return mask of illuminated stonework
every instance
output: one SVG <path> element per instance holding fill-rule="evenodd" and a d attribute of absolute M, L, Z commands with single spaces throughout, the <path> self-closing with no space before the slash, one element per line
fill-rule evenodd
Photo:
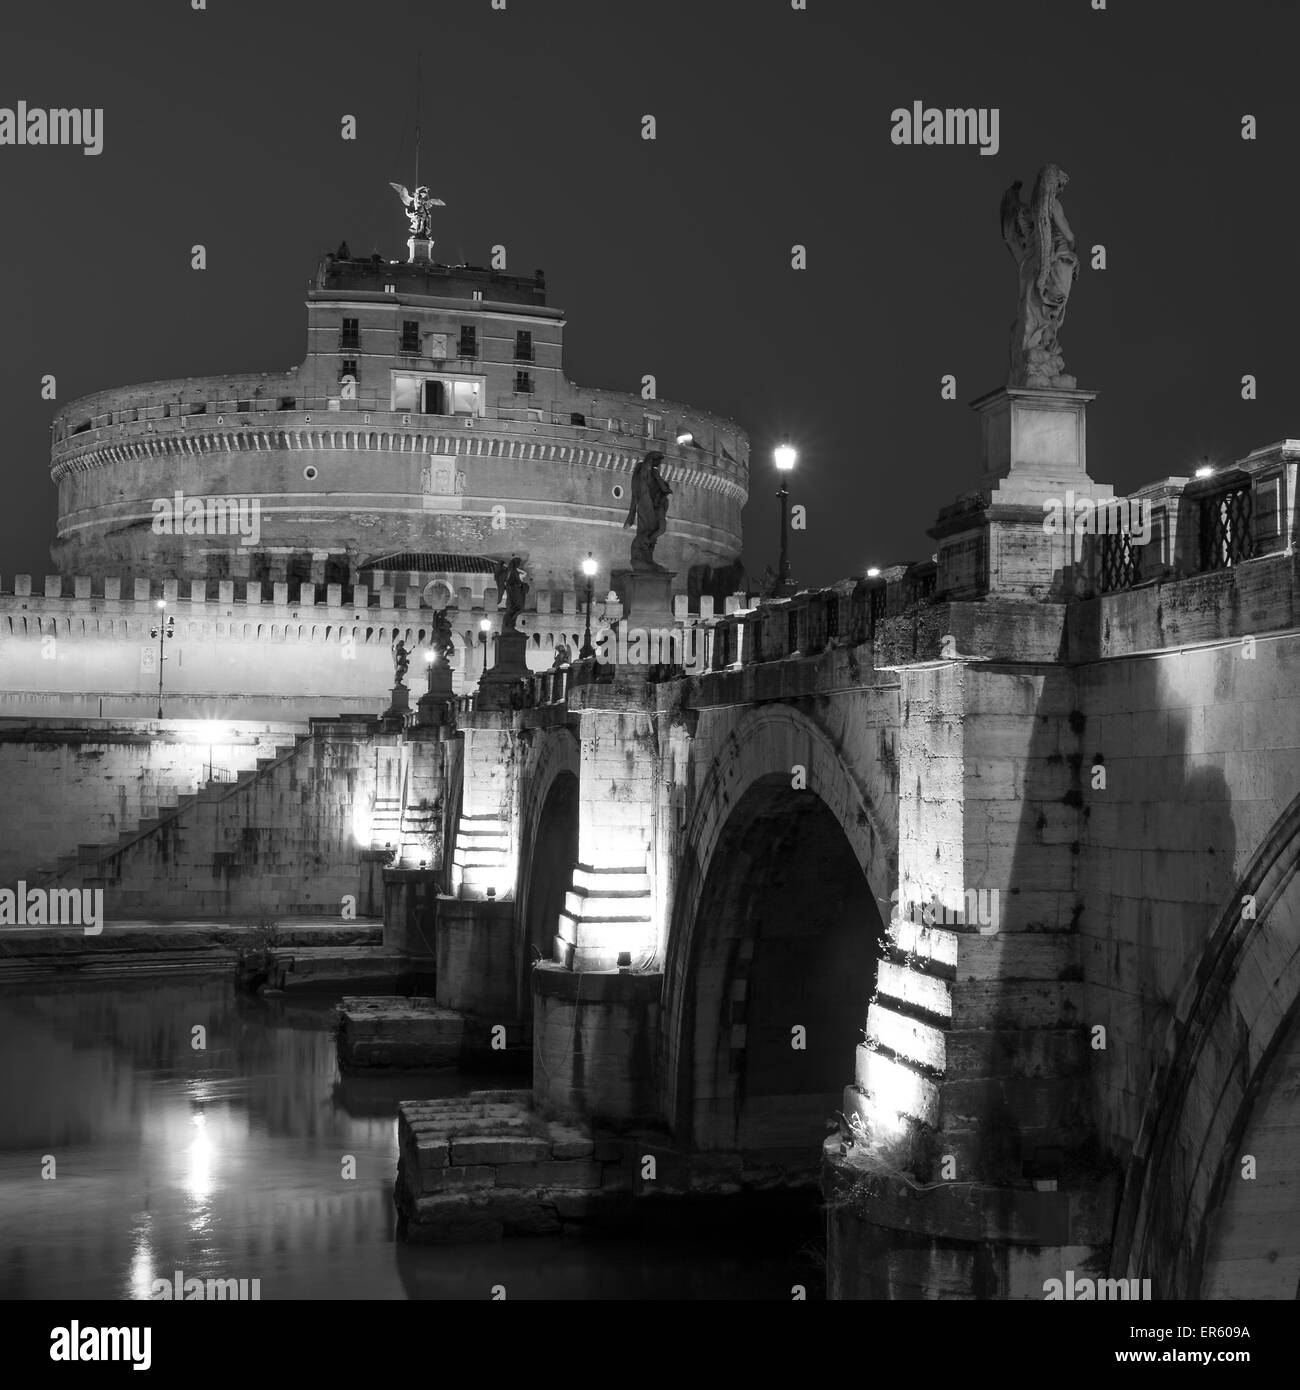
<path fill-rule="evenodd" d="M 535 588 L 581 589 L 580 561 L 591 551 L 603 575 L 628 564 L 629 533 L 623 529 L 633 468 L 649 447 L 663 452 L 674 501 L 656 559 L 677 574 L 675 592 L 711 590 L 710 573 L 737 561 L 748 482 L 748 436 L 733 422 L 675 403 L 575 385 L 562 372 L 563 311 L 546 305 L 544 275 L 518 276 L 481 268 L 355 258 L 345 248 L 323 260 L 308 298 L 308 346 L 304 363 L 281 373 L 177 379 L 103 391 L 65 405 L 54 422 L 51 473 L 60 493 L 54 563 L 64 576 L 127 573 L 166 578 L 328 584 L 350 582 L 367 561 L 408 551 L 474 558 L 519 554 Z M 261 517 L 258 542 L 226 534 L 158 534 L 154 503 L 180 489 L 188 496 L 257 498 Z"/>

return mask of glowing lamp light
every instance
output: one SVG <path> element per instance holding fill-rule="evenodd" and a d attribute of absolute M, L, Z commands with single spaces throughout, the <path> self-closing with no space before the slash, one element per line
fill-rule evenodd
<path fill-rule="evenodd" d="M 874 566 L 867 569 L 866 573 L 868 578 L 875 578 L 880 576 L 880 569 Z"/>
<path fill-rule="evenodd" d="M 491 629 L 491 620 L 484 618 L 486 619 L 481 620 L 479 625 L 482 632 L 487 634 Z"/>
<path fill-rule="evenodd" d="M 1195 476 L 1198 478 L 1205 478 L 1213 475 L 1215 471 L 1212 465 L 1202 465 L 1195 470 Z"/>
<path fill-rule="evenodd" d="M 597 571 L 597 563 L 589 552 L 588 557 L 582 561 L 581 567 L 583 574 L 589 579 L 593 578 Z"/>
<path fill-rule="evenodd" d="M 437 660 L 437 655 L 434 651 L 429 651 L 424 654 L 424 660 L 427 665 L 431 665 Z"/>
<path fill-rule="evenodd" d="M 692 432 L 682 427 L 676 437 L 676 441 L 678 445 L 688 445 L 693 443 L 694 438 Z"/>
<path fill-rule="evenodd" d="M 797 453 L 790 443 L 787 436 L 774 452 L 774 459 L 777 469 L 783 472 L 789 471 L 794 467 L 797 457 Z"/>
<path fill-rule="evenodd" d="M 156 601 L 156 607 L 160 610 L 165 609 L 166 605 L 166 599 L 160 599 Z"/>

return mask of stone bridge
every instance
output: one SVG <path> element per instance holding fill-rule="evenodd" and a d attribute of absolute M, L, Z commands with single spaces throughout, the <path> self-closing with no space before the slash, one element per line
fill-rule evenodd
<path fill-rule="evenodd" d="M 296 844 L 329 843 L 328 864 L 298 871 L 326 909 L 373 869 L 375 847 L 392 842 L 398 864 L 385 872 L 386 935 L 411 951 L 437 954 L 438 1002 L 475 1018 L 532 1028 L 536 1101 L 616 1124 L 660 1126 L 685 1154 L 739 1157 L 736 1170 L 800 1180 L 819 1172 L 827 1202 L 831 1296 L 1043 1298 L 1049 1279 L 1140 1276 L 1163 1298 L 1296 1297 L 1300 1266 L 1294 1137 L 1300 1124 L 1300 700 L 1300 569 L 1294 549 L 1297 442 L 1274 445 L 1209 479 L 1168 479 L 1136 495 L 1152 522 L 1145 547 L 1123 534 L 1046 528 L 1043 502 L 1067 489 L 1104 502 L 1112 493 L 1087 477 L 1082 445 L 1086 392 L 1000 392 L 986 400 L 982 488 L 939 514 L 934 560 L 681 625 L 700 629 L 688 664 L 676 647 L 644 663 L 585 661 L 403 719 L 322 721 L 234 788 L 182 810 L 216 832 L 167 832 L 167 865 L 241 844 L 235 826 L 292 820 Z M 102 859 L 109 896 L 159 874 L 158 826 Z M 362 794 L 386 808 L 388 841 L 355 820 Z M 87 854 L 58 873 L 86 875 Z"/>

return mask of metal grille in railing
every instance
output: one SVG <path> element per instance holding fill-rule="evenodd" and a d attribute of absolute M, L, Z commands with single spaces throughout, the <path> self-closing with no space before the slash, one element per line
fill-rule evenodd
<path fill-rule="evenodd" d="M 1141 563 L 1144 548 L 1136 543 L 1130 532 L 1107 533 L 1100 537 L 1101 549 L 1101 565 L 1100 586 L 1102 594 L 1126 590 L 1141 582 Z"/>
<path fill-rule="evenodd" d="M 1251 487 L 1247 484 L 1228 489 L 1200 499 L 1200 570 L 1205 571 L 1223 570 L 1253 557 L 1253 540 L 1251 518 Z"/>

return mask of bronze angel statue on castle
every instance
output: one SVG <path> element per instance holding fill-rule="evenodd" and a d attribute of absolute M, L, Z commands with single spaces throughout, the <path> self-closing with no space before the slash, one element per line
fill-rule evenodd
<path fill-rule="evenodd" d="M 420 185 L 411 194 L 403 184 L 390 181 L 390 186 L 397 192 L 405 207 L 411 234 L 411 236 L 430 238 L 432 229 L 431 208 L 445 206 L 444 200 L 430 197 L 428 186 Z"/>
<path fill-rule="evenodd" d="M 1066 374 L 1057 335 L 1063 321 L 1071 287 L 1078 274 L 1079 260 L 1075 252 L 1075 239 L 1058 197 L 1069 181 L 1064 171 L 1051 163 L 1040 169 L 1028 207 L 1020 200 L 1021 181 L 1015 181 L 1003 196 L 1001 207 L 1002 236 L 1019 267 L 1019 312 L 1012 332 L 1009 387 L 1075 389 L 1076 378 Z"/>

